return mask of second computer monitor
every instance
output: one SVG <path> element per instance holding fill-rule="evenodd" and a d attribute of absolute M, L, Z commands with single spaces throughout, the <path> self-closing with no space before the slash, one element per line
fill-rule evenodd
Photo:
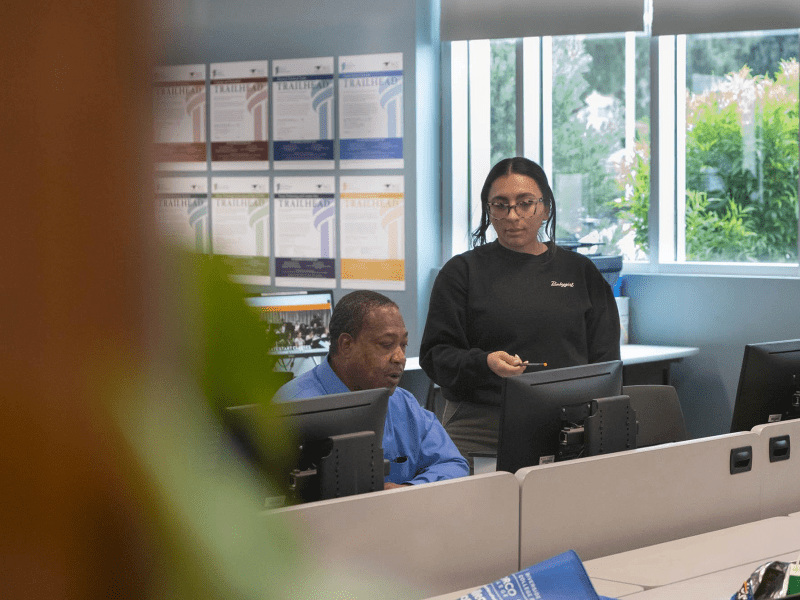
<path fill-rule="evenodd" d="M 497 469 L 514 473 L 520 468 L 552 462 L 559 460 L 563 407 L 589 403 L 593 400 L 620 395 L 622 391 L 622 361 L 610 361 L 601 363 L 534 372 L 504 379 L 497 461 Z"/>
<path fill-rule="evenodd" d="M 745 347 L 733 414 L 731 432 L 748 431 L 757 425 L 800 418 L 800 339 L 750 344 Z"/>

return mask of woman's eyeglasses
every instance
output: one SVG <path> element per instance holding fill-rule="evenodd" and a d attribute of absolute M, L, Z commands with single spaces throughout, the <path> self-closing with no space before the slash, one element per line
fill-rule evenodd
<path fill-rule="evenodd" d="M 505 203 L 489 202 L 489 213 L 492 218 L 499 219 L 507 218 L 510 214 L 511 209 L 514 209 L 517 215 L 521 218 L 529 218 L 535 215 L 538 205 L 543 203 L 543 199 L 523 201 L 513 205 Z"/>

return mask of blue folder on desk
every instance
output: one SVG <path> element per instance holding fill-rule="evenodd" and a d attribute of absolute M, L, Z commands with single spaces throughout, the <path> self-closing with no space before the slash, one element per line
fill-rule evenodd
<path fill-rule="evenodd" d="M 460 600 L 498 600 L 512 597 L 518 600 L 613 600 L 597 595 L 581 561 L 575 552 L 571 550 L 498 580 L 465 596 Z"/>

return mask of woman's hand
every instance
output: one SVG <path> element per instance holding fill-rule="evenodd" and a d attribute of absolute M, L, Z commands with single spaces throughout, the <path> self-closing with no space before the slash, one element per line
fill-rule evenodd
<path fill-rule="evenodd" d="M 511 355 L 504 351 L 491 352 L 487 357 L 487 363 L 490 369 L 496 374 L 501 377 L 508 377 L 517 376 L 523 373 L 528 365 L 528 361 L 522 361 L 518 355 Z"/>

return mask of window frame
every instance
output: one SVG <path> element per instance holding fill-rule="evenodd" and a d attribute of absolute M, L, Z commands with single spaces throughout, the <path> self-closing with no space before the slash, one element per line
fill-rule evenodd
<path fill-rule="evenodd" d="M 686 125 L 685 103 L 676 100 L 685 97 L 686 35 L 650 37 L 650 63 L 651 181 L 649 222 L 650 252 L 646 261 L 624 261 L 623 273 L 643 273 L 781 277 L 800 278 L 800 263 L 685 262 L 685 136 L 677 135 Z M 451 76 L 451 86 L 443 86 L 443 103 L 452 109 L 451 131 L 443 134 L 443 155 L 453 159 L 444 162 L 451 167 L 442 176 L 450 181 L 453 192 L 450 210 L 442 211 L 453 220 L 449 227 L 453 233 L 442 260 L 470 248 L 469 231 L 475 229 L 480 215 L 479 199 L 482 183 L 490 167 L 489 97 L 490 41 L 444 41 L 450 52 L 442 52 L 443 61 L 442 70 Z M 517 152 L 539 162 L 548 174 L 552 172 L 552 37 L 517 38 Z M 632 87 L 633 67 L 629 47 L 637 34 L 628 32 L 626 36 L 626 90 Z M 473 132 L 468 119 L 457 119 L 456 114 L 483 119 L 482 130 Z M 627 122 L 630 110 L 626 110 L 626 141 L 632 137 L 632 124 Z M 482 81 L 480 95 L 472 93 L 471 81 Z M 466 57 L 469 62 L 467 72 L 453 63 Z M 460 188 L 461 194 L 456 193 L 457 181 L 469 181 L 468 189 Z M 472 214 L 466 237 L 463 215 Z M 474 70 L 471 58 L 481 58 Z M 486 103 L 481 116 L 481 97 Z M 449 201 L 443 194 L 443 204 Z"/>

